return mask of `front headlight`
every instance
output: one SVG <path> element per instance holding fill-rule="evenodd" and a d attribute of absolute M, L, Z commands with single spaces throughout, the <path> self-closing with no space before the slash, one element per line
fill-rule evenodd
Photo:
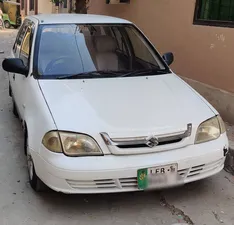
<path fill-rule="evenodd" d="M 195 144 L 197 144 L 214 140 L 220 137 L 220 135 L 226 131 L 224 123 L 221 117 L 218 115 L 200 124 L 200 125 L 198 128 L 195 141 Z"/>
<path fill-rule="evenodd" d="M 95 140 L 87 135 L 74 133 L 64 132 L 51 131 L 46 134 L 45 135 L 42 141 L 43 145 L 49 150 L 53 152 L 59 153 L 63 153 L 62 152 L 66 155 L 71 156 L 84 156 L 99 155 L 103 155 L 102 151 L 101 150 Z"/>
<path fill-rule="evenodd" d="M 43 138 L 42 141 L 43 145 L 49 150 L 56 153 L 61 153 L 63 152 L 62 149 L 61 143 L 59 135 L 57 131 L 52 131 L 47 133 L 46 133 Z"/>

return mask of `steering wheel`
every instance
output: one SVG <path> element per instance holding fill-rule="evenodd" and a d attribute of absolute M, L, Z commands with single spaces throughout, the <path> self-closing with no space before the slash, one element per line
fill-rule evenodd
<path fill-rule="evenodd" d="M 74 61 L 74 58 L 70 56 L 62 56 L 57 58 L 56 58 L 50 61 L 47 65 L 45 69 L 44 73 L 48 75 L 52 73 L 54 70 L 55 74 L 58 70 L 56 70 L 56 66 L 60 65 L 59 66 L 59 71 L 61 67 L 61 64 L 65 66 L 67 65 L 71 65 L 71 62 Z M 62 62 L 59 62 L 60 61 Z"/>

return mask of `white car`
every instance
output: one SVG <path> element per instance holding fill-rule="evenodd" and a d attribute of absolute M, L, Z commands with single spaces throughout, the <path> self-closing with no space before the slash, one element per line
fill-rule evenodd
<path fill-rule="evenodd" d="M 9 82 L 10 94 L 13 100 L 14 114 L 22 120 L 25 136 L 25 152 L 27 156 L 30 184 L 34 190 L 41 191 L 44 184 L 56 191 L 66 193 L 100 193 L 121 192 L 156 189 L 169 187 L 203 179 L 218 173 L 223 169 L 225 157 L 228 150 L 228 142 L 224 124 L 218 112 L 203 98 L 186 83 L 169 69 L 168 65 L 173 62 L 173 53 L 166 53 L 162 58 L 152 44 L 136 26 L 130 22 L 125 20 L 106 16 L 63 14 L 59 15 L 40 15 L 27 17 L 21 27 L 9 58 L 5 59 L 2 64 L 5 71 L 9 72 Z"/>

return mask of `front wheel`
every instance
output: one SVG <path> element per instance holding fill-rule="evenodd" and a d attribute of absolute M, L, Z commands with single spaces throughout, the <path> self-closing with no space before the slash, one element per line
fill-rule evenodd
<path fill-rule="evenodd" d="M 4 21 L 4 24 L 5 28 L 9 29 L 11 26 L 10 22 L 8 21 Z"/>
<path fill-rule="evenodd" d="M 28 141 L 26 139 L 27 146 L 26 144 L 27 156 L 27 162 L 29 178 L 29 182 L 33 190 L 37 192 L 41 192 L 46 190 L 46 186 L 40 179 L 36 174 L 36 173 L 32 157 L 30 153 L 28 145 Z M 27 136 L 26 138 L 28 139 Z"/>
<path fill-rule="evenodd" d="M 18 117 L 19 119 L 19 115 L 17 109 L 16 104 L 14 100 L 14 98 L 12 98 L 13 109 L 13 113 L 17 119 Z"/>

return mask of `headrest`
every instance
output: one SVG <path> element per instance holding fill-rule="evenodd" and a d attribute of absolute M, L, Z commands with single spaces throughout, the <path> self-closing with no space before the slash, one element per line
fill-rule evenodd
<path fill-rule="evenodd" d="M 96 48 L 98 52 L 113 52 L 115 51 L 117 46 L 116 47 L 116 43 L 115 41 L 112 37 L 104 35 L 100 36 L 96 36 L 95 39 Z"/>

